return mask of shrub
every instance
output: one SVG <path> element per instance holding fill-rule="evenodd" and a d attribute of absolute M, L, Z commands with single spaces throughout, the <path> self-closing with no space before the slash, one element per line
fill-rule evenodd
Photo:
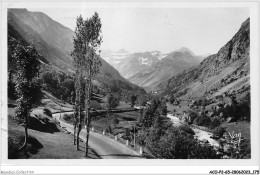
<path fill-rule="evenodd" d="M 72 115 L 64 114 L 63 117 L 64 120 L 70 123 L 73 123 L 73 113 Z"/>
<path fill-rule="evenodd" d="M 202 106 L 206 106 L 210 104 L 211 104 L 211 100 L 209 100 L 204 97 L 202 98 L 197 101 L 197 105 Z"/>
<path fill-rule="evenodd" d="M 163 115 L 167 115 L 167 106 L 165 105 L 161 105 L 160 108 L 160 113 Z"/>
<path fill-rule="evenodd" d="M 193 111 L 189 111 L 188 114 L 188 120 L 189 118 L 188 122 L 192 124 L 195 119 L 198 115 L 194 112 Z"/>
<path fill-rule="evenodd" d="M 251 157 L 251 146 L 250 141 L 245 139 L 246 140 L 242 140 L 242 142 L 240 144 L 240 150 L 241 148 L 240 153 L 240 157 L 238 158 L 250 159 Z"/>
<path fill-rule="evenodd" d="M 175 101 L 175 97 L 172 95 L 171 95 L 169 100 L 172 105 Z"/>
<path fill-rule="evenodd" d="M 196 133 L 186 124 L 182 124 L 184 125 L 181 125 L 177 128 L 189 134 L 193 135 Z"/>
<path fill-rule="evenodd" d="M 215 119 L 214 117 L 211 123 L 210 128 L 213 129 L 219 126 L 220 126 L 221 122 L 220 119 L 215 117 Z"/>
<path fill-rule="evenodd" d="M 141 106 L 145 106 L 148 100 L 148 97 L 145 95 L 139 95 L 137 101 L 138 99 L 138 104 Z"/>
<path fill-rule="evenodd" d="M 52 117 L 52 113 L 49 109 L 45 108 L 44 107 L 43 113 L 48 116 L 51 117 Z"/>
<path fill-rule="evenodd" d="M 113 109 L 114 109 L 119 106 L 120 103 L 119 98 L 118 99 L 115 95 L 111 94 L 108 94 L 106 106 L 107 110 L 109 111 Z"/>
<path fill-rule="evenodd" d="M 118 118 L 114 117 L 112 120 L 112 124 L 115 126 L 119 124 L 119 122 Z"/>
<path fill-rule="evenodd" d="M 136 138 L 136 142 L 140 145 L 145 146 L 145 144 L 147 137 L 146 132 L 142 131 L 139 131 L 137 134 Z"/>
<path fill-rule="evenodd" d="M 131 136 L 129 128 L 125 128 L 124 133 L 124 135 L 122 137 L 123 139 L 131 141 Z"/>
<path fill-rule="evenodd" d="M 201 126 L 210 126 L 211 122 L 211 119 L 205 115 L 201 115 L 197 117 L 194 119 L 194 124 Z"/>
<path fill-rule="evenodd" d="M 226 132 L 225 128 L 221 127 L 216 127 L 213 131 L 213 135 L 218 137 L 222 137 L 225 132 Z"/>
<path fill-rule="evenodd" d="M 137 96 L 133 95 L 131 97 L 131 107 L 133 107 L 135 103 L 136 99 L 137 101 Z"/>

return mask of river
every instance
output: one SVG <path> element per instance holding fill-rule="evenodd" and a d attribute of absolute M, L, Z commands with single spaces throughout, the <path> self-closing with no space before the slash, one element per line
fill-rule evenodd
<path fill-rule="evenodd" d="M 215 140 L 209 137 L 213 136 L 212 135 L 212 133 L 207 132 L 203 130 L 197 128 L 191 127 L 195 133 L 195 137 L 197 137 L 197 139 L 202 141 L 203 140 L 205 139 L 209 141 L 209 142 L 212 146 L 216 146 L 219 147 L 219 143 Z M 171 119 L 171 122 L 175 125 L 173 126 L 177 126 L 181 124 L 182 124 L 179 118 L 173 115 L 174 114 L 169 114 L 168 112 L 167 117 Z"/>

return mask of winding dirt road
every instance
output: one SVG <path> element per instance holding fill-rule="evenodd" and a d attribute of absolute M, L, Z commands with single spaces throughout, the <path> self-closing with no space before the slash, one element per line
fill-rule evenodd
<path fill-rule="evenodd" d="M 90 132 L 89 142 L 89 146 L 103 159 L 134 159 L 139 158 L 137 159 L 143 158 L 142 156 L 133 150 L 122 144 L 114 140 L 100 134 L 94 132 Z M 55 117 L 60 123 L 61 127 L 65 127 L 67 131 L 73 133 L 74 130 L 72 125 L 61 120 L 60 119 L 60 113 L 57 113 L 52 115 L 54 119 Z M 86 131 L 87 130 L 83 129 L 80 134 L 80 137 L 85 143 L 86 139 Z M 61 116 L 65 114 L 70 114 L 73 112 L 65 112 L 67 113 L 62 113 Z"/>

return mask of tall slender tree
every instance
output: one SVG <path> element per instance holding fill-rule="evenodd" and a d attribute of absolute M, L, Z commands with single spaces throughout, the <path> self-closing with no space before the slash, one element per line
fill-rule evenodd
<path fill-rule="evenodd" d="M 74 114 L 74 143 L 75 145 L 75 140 L 77 140 L 77 151 L 79 148 L 79 133 L 81 130 L 80 116 L 81 116 L 79 111 L 80 111 L 80 98 L 81 85 L 80 81 L 82 73 L 82 62 L 83 58 L 81 38 L 82 38 L 80 31 L 83 25 L 83 19 L 80 15 L 77 19 L 75 32 L 75 36 L 73 41 L 74 45 L 74 49 L 72 53 L 71 54 L 73 58 L 75 69 L 76 67 L 75 79 L 74 77 L 75 85 L 75 95 Z M 76 132 L 77 133 L 77 137 L 76 134 Z"/>
<path fill-rule="evenodd" d="M 76 72 L 76 81 L 81 82 L 83 79 L 85 83 L 84 92 L 86 96 L 85 101 L 85 109 L 86 113 L 84 119 L 84 123 L 86 127 L 87 134 L 86 137 L 85 154 L 87 157 L 88 151 L 88 145 L 90 126 L 91 122 L 90 109 L 90 100 L 92 92 L 92 81 L 95 76 L 99 71 L 101 64 L 98 49 L 102 41 L 101 30 L 101 21 L 96 11 L 92 17 L 85 20 L 80 15 L 77 19 L 77 24 L 75 32 L 74 43 L 74 49 L 72 53 L 77 71 Z M 83 86 L 81 83 L 78 83 L 76 90 L 76 97 L 81 97 L 80 93 Z M 80 120 L 77 122 L 81 124 Z M 81 116 L 80 114 L 77 115 Z"/>
<path fill-rule="evenodd" d="M 39 56 L 37 52 L 34 48 L 30 46 L 24 47 L 19 44 L 17 44 L 14 51 L 13 56 L 15 63 L 16 69 L 14 77 L 15 84 L 15 88 L 18 99 L 16 100 L 17 102 L 17 106 L 15 110 L 15 116 L 21 119 L 24 119 L 25 129 L 25 138 L 24 143 L 20 150 L 24 148 L 25 150 L 27 149 L 28 135 L 28 118 L 32 109 L 38 105 L 41 98 L 40 84 L 37 78 L 39 73 L 40 63 L 37 58 Z"/>
<path fill-rule="evenodd" d="M 85 67 L 87 71 L 86 78 L 87 76 L 86 87 L 86 106 L 85 104 L 86 111 L 85 120 L 87 136 L 86 137 L 85 156 L 87 156 L 88 152 L 88 148 L 89 134 L 91 121 L 90 110 L 90 102 L 92 91 L 92 80 L 94 77 L 99 71 L 99 69 L 101 65 L 101 61 L 99 55 L 97 55 L 101 52 L 97 52 L 100 45 L 101 45 L 102 39 L 101 32 L 101 28 L 102 24 L 97 12 L 95 12 L 93 16 L 85 21 L 84 29 L 85 37 L 86 35 L 86 40 L 85 44 L 87 51 L 86 63 Z"/>
<path fill-rule="evenodd" d="M 83 117 L 84 119 L 84 114 L 83 112 L 85 104 L 84 105 L 84 100 L 86 95 L 84 89 L 85 86 L 83 77 L 80 74 L 78 77 L 78 81 L 76 83 L 77 92 L 74 115 L 75 115 L 74 122 L 74 136 L 76 131 L 77 132 L 76 139 L 77 150 L 79 150 L 79 135 L 81 131 L 82 127 Z"/>

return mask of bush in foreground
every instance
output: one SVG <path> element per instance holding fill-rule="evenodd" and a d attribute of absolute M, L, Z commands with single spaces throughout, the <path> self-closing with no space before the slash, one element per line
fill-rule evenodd
<path fill-rule="evenodd" d="M 213 147 L 207 144 L 201 144 L 191 136 L 180 130 L 176 128 L 171 128 L 167 130 L 165 135 L 161 137 L 159 141 L 158 142 L 148 143 L 149 147 L 151 151 L 156 157 L 164 159 L 214 159 L 219 158 L 216 153 L 216 152 L 213 148 Z"/>

